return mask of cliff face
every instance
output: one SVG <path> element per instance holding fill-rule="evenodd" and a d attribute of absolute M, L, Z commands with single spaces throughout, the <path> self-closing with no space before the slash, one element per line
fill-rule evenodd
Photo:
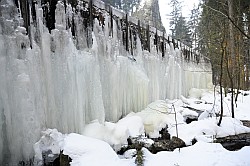
<path fill-rule="evenodd" d="M 161 31 L 165 32 L 165 29 L 162 23 L 160 14 L 159 5 L 159 0 L 115 0 L 109 1 L 111 0 L 101 0 L 107 4 L 112 5 L 112 6 L 132 15 L 133 17 L 137 17 L 140 21 L 141 20 L 147 24 L 148 24 L 156 28 Z"/>
<path fill-rule="evenodd" d="M 143 0 L 145 1 L 141 1 L 140 5 L 137 9 L 132 15 L 136 17 L 145 22 L 161 31 L 165 32 L 165 29 L 162 23 L 160 14 L 159 5 L 159 1 L 157 0 Z"/>

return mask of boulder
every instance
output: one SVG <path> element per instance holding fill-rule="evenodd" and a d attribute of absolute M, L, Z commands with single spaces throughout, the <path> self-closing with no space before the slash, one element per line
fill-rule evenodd
<path fill-rule="evenodd" d="M 171 140 L 160 140 L 156 142 L 153 144 L 148 148 L 151 153 L 156 153 L 162 151 L 172 151 L 176 149 L 177 148 L 181 148 L 186 146 L 184 141 L 179 138 L 178 138 L 174 136 L 173 136 Z"/>

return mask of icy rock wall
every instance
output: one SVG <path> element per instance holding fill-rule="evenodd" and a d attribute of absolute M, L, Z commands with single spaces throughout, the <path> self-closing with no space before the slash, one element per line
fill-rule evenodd
<path fill-rule="evenodd" d="M 96 119 L 101 123 L 105 121 L 117 121 L 120 117 L 132 112 L 142 111 L 151 101 L 168 98 L 172 99 L 177 98 L 181 95 L 187 95 L 190 88 L 206 88 L 208 83 L 211 83 L 211 73 L 194 71 L 210 71 L 210 66 L 184 61 L 181 57 L 181 51 L 167 45 L 166 57 L 162 58 L 153 45 L 153 39 L 151 39 L 151 52 L 143 51 L 138 38 L 134 57 L 124 50 L 124 47 L 120 39 L 121 34 L 114 21 L 114 37 L 109 36 L 108 22 L 101 28 L 96 20 L 92 31 L 93 43 L 92 48 L 86 48 L 87 38 L 80 23 L 76 29 L 76 40 L 72 35 L 70 30 L 65 30 L 67 16 L 63 5 L 58 2 L 56 13 L 56 28 L 49 33 L 43 22 L 41 8 L 37 7 L 36 13 L 37 17 L 35 23 L 31 25 L 31 39 L 26 34 L 26 30 L 21 26 L 22 20 L 16 15 L 14 4 L 1 1 L 0 6 L 0 95 L 0 165 L 8 164 L 14 164 L 22 160 L 28 161 L 33 155 L 33 144 L 39 139 L 41 130 L 45 128 L 56 128 L 64 133 L 75 132 L 80 133 L 86 123 Z M 80 17 L 74 17 L 77 22 L 81 22 Z M 107 15 L 106 20 L 110 20 Z M 69 8 L 68 12 L 73 11 Z"/>

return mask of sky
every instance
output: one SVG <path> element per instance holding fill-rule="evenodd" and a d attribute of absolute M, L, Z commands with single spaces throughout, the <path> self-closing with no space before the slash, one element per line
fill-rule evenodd
<path fill-rule="evenodd" d="M 159 0 L 159 4 L 161 16 L 162 21 L 165 28 L 168 34 L 170 33 L 169 28 L 169 18 L 166 16 L 171 13 L 171 8 L 169 4 L 170 2 L 170 0 Z M 182 13 L 184 17 L 189 17 L 190 14 L 192 9 L 195 3 L 196 7 L 199 2 L 199 0 L 182 0 L 183 4 L 182 9 Z"/>

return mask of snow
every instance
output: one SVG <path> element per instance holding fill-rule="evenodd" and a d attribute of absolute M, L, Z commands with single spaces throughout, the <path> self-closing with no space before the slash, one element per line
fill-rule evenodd
<path fill-rule="evenodd" d="M 133 113 L 130 114 L 116 123 L 108 122 L 104 122 L 104 124 L 100 124 L 97 120 L 92 121 L 90 124 L 86 125 L 82 133 L 83 135 L 99 139 L 108 142 L 114 149 L 118 150 L 120 149 L 122 145 L 126 145 L 127 143 L 127 138 L 130 137 L 136 137 L 144 134 L 144 126 L 142 122 L 142 119 L 138 116 L 132 115 Z"/>
<path fill-rule="evenodd" d="M 138 136 L 138 141 L 146 143 L 149 147 L 154 141 L 143 136 L 144 132 L 151 137 L 159 137 L 159 131 L 168 124 L 168 130 L 171 136 L 176 136 L 176 130 L 175 126 L 177 122 L 178 133 L 178 137 L 182 139 L 187 145 L 191 145 L 191 141 L 195 138 L 198 142 L 193 145 L 175 150 L 172 152 L 163 151 L 153 154 L 145 148 L 142 149 L 144 157 L 144 166 L 160 165 L 171 166 L 198 166 L 202 165 L 207 166 L 222 166 L 226 165 L 233 166 L 248 166 L 250 163 L 249 155 L 250 151 L 250 146 L 246 146 L 239 150 L 235 151 L 229 151 L 223 148 L 221 144 L 217 143 L 212 143 L 218 138 L 243 133 L 250 133 L 250 128 L 243 126 L 242 122 L 238 119 L 232 118 L 226 115 L 222 120 L 222 124 L 218 127 L 218 117 L 208 117 L 186 124 L 183 120 L 185 116 L 198 116 L 193 112 L 182 107 L 189 103 L 190 107 L 196 106 L 198 103 L 203 104 L 205 110 L 210 107 L 210 103 L 205 104 L 196 101 L 201 101 L 201 100 L 193 98 L 184 98 L 177 100 L 158 100 L 150 104 L 143 110 L 137 113 L 132 113 L 121 119 L 116 123 L 107 122 L 100 124 L 97 120 L 85 126 L 86 131 L 82 133 L 86 136 L 74 133 L 68 134 L 62 134 L 55 130 L 48 129 L 44 132 L 44 136 L 35 144 L 37 156 L 45 149 L 50 149 L 57 152 L 59 146 L 64 154 L 69 156 L 72 160 L 71 165 L 75 165 L 79 166 L 86 165 L 107 165 L 114 166 L 118 165 L 131 166 L 135 166 L 136 149 L 127 150 L 123 155 L 117 155 L 115 152 L 114 142 L 124 145 L 124 140 L 130 136 Z M 249 96 L 244 95 L 250 93 L 250 91 L 240 94 L 241 100 L 239 100 L 238 107 L 243 108 L 249 107 L 250 103 L 248 102 Z M 205 99 L 210 97 L 215 96 L 215 101 L 219 99 L 218 93 L 211 96 L 212 90 L 207 89 L 201 94 Z M 236 113 L 240 117 L 247 117 L 240 114 L 248 115 L 248 108 Z M 176 123 L 173 108 L 175 107 L 177 118 Z"/>
<path fill-rule="evenodd" d="M 142 120 L 139 116 L 133 115 L 133 113 L 132 113 L 128 114 L 128 115 L 117 122 L 117 125 L 122 126 L 126 126 L 128 128 L 129 136 L 134 137 L 140 136 L 140 135 L 144 134 L 144 126 Z"/>
<path fill-rule="evenodd" d="M 245 147 L 242 149 L 238 151 L 228 151 L 221 146 L 220 144 L 214 143 L 197 142 L 195 145 L 189 147 L 181 148 L 180 151 L 177 149 L 173 152 L 160 152 L 156 154 L 151 154 L 148 150 L 144 149 L 145 158 L 146 158 L 145 162 L 145 166 L 150 166 L 154 165 L 161 166 L 201 166 L 199 165 L 208 166 L 226 166 L 224 165 L 231 166 L 245 166 L 249 165 L 250 161 L 249 157 L 250 147 Z"/>
<path fill-rule="evenodd" d="M 70 156 L 72 160 L 71 165 L 72 166 L 76 166 L 89 165 L 94 166 L 107 165 L 111 166 L 120 165 L 127 165 L 132 162 L 130 161 L 122 160 L 121 161 L 111 147 L 105 142 L 87 137 L 77 134 L 72 133 L 68 135 L 65 139 L 64 145 L 63 147 L 64 151 L 63 153 Z"/>
<path fill-rule="evenodd" d="M 143 148 L 143 153 L 145 162 L 144 163 L 145 166 L 158 165 L 171 166 L 175 165 L 196 166 L 200 166 L 201 164 L 207 166 L 217 166 L 232 165 L 247 166 L 250 164 L 250 160 L 248 156 L 250 152 L 250 147 L 244 147 L 240 150 L 236 151 L 228 151 L 221 146 L 223 145 L 216 143 L 209 143 L 199 140 L 198 142 L 192 146 L 187 147 L 178 149 L 172 152 L 159 152 L 156 154 L 151 154 L 147 149 Z M 52 138 L 52 139 L 48 139 L 50 144 L 59 144 L 53 137 L 53 135 L 61 135 L 63 139 L 63 143 L 60 144 L 61 149 L 63 149 L 63 154 L 68 155 L 72 160 L 71 165 L 74 166 L 84 166 L 82 165 L 91 166 L 105 165 L 114 166 L 120 165 L 129 166 L 134 166 L 135 157 L 135 150 L 131 150 L 127 151 L 124 155 L 119 157 L 110 146 L 106 142 L 96 139 L 73 133 L 67 135 L 63 135 L 55 130 L 52 130 L 54 134 L 46 135 L 47 138 Z M 41 140 L 38 142 L 42 148 L 45 148 L 42 146 L 47 146 L 47 144 L 41 144 Z M 50 132 L 44 132 L 48 134 Z M 50 141 L 53 140 L 54 142 Z"/>
<path fill-rule="evenodd" d="M 59 154 L 62 146 L 63 140 L 64 142 L 64 137 L 62 133 L 58 132 L 57 129 L 47 129 L 47 130 L 42 132 L 42 136 L 38 142 L 34 144 L 35 158 L 36 160 L 41 161 L 43 159 L 42 156 L 42 152 L 45 151 L 51 150 L 52 154 Z"/>
<path fill-rule="evenodd" d="M 250 132 L 249 128 L 244 126 L 240 120 L 229 117 L 224 117 L 221 125 L 219 126 L 217 125 L 220 118 L 216 117 L 214 113 L 209 114 L 211 104 L 204 104 L 204 102 L 199 102 L 203 107 L 203 112 L 200 117 L 197 112 L 182 107 L 186 103 L 180 104 L 181 101 L 177 102 L 175 106 L 176 114 L 176 122 L 175 119 L 175 115 L 174 111 L 168 101 L 159 100 L 150 104 L 143 110 L 137 113 L 132 113 L 127 116 L 116 123 L 105 122 L 106 127 L 112 124 L 116 130 L 120 130 L 123 132 L 114 132 L 118 134 L 124 133 L 120 136 L 125 142 L 122 143 L 120 142 L 121 145 L 126 143 L 126 139 L 129 136 L 135 136 L 128 133 L 128 128 L 132 129 L 132 125 L 137 131 L 137 135 L 143 135 L 143 130 L 138 131 L 144 127 L 146 136 L 147 134 L 151 138 L 156 138 L 160 137 L 159 131 L 167 126 L 171 136 L 177 136 L 176 125 L 174 124 L 178 124 L 178 135 L 187 145 L 191 145 L 192 139 L 202 139 L 211 142 L 216 138 L 228 136 L 237 134 Z M 196 101 L 200 101 L 191 97 L 190 99 L 186 99 L 190 105 L 191 109 L 198 105 Z M 199 117 L 199 121 L 195 121 L 187 125 L 184 121 L 185 117 L 197 118 Z M 91 124 L 86 127 L 88 131 L 100 134 L 101 132 L 94 127 L 93 128 Z M 204 96 L 209 95 L 210 97 L 210 93 L 204 92 Z M 118 138 L 117 134 L 109 134 L 113 136 Z M 91 136 L 91 134 L 85 133 L 85 135 Z M 132 117 L 137 118 L 131 121 Z M 107 130 L 104 134 L 110 133 Z M 109 136 L 108 140 L 112 140 Z M 94 136 L 95 139 L 99 137 Z M 112 145 L 114 143 L 109 143 Z M 120 123 L 123 122 L 123 125 Z"/>
<path fill-rule="evenodd" d="M 244 92 L 246 91 L 242 91 L 239 95 L 237 104 L 238 106 L 235 110 L 235 117 L 242 120 L 250 120 L 250 111 L 244 111 L 246 110 L 250 110 L 249 107 L 249 105 L 247 104 L 243 104 L 250 101 L 250 92 L 248 91 Z M 243 95 L 248 95 L 246 96 Z"/>
<path fill-rule="evenodd" d="M 158 100 L 158 101 L 153 102 L 150 104 L 143 110 L 135 114 L 138 116 L 143 120 L 144 127 L 145 129 L 145 133 L 151 137 L 152 138 L 157 138 L 160 136 L 159 132 L 163 127 L 164 129 L 167 125 L 171 125 L 176 123 L 174 120 L 174 116 L 175 116 L 167 102 L 162 100 Z M 178 119 L 177 122 L 183 122 L 183 117 L 179 114 L 177 114 Z"/>
<path fill-rule="evenodd" d="M 250 132 L 250 128 L 243 126 L 241 122 L 239 120 L 228 117 L 223 118 L 223 120 L 221 126 L 217 126 L 218 120 L 218 119 L 214 117 L 213 118 L 209 118 L 197 121 L 195 121 L 189 124 L 182 124 L 178 125 L 178 132 L 179 138 L 181 138 L 186 144 L 187 145 L 191 145 L 192 139 L 197 137 L 202 138 L 206 137 L 211 137 L 215 138 L 224 137 L 230 135 L 235 135 L 237 134 Z M 177 136 L 175 128 L 170 128 L 169 133 L 173 136 Z M 212 140 L 208 142 L 212 142 L 214 140 Z"/>

